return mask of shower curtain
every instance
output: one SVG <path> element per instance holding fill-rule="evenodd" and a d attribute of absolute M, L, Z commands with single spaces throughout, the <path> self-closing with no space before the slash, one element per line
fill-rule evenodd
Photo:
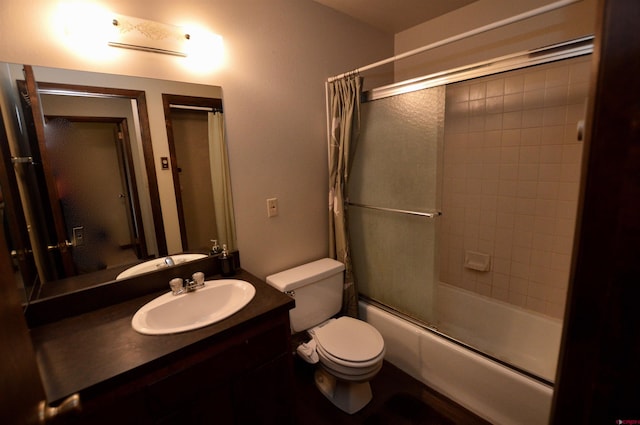
<path fill-rule="evenodd" d="M 354 317 L 358 317 L 358 293 L 352 267 L 349 246 L 347 221 L 344 209 L 344 204 L 347 197 L 346 191 L 352 159 L 352 155 L 355 149 L 360 127 L 360 97 L 362 89 L 362 78 L 357 75 L 351 75 L 344 78 L 328 83 L 330 116 L 329 147 L 329 255 L 343 263 L 345 267 L 342 314 Z"/>
<path fill-rule="evenodd" d="M 228 250 L 234 250 L 236 247 L 236 241 L 234 217 L 233 204 L 231 192 L 231 182 L 225 142 L 223 113 L 218 111 L 208 113 L 208 130 L 209 142 L 210 164 L 217 230 L 217 236 L 220 243 L 227 245 Z"/>

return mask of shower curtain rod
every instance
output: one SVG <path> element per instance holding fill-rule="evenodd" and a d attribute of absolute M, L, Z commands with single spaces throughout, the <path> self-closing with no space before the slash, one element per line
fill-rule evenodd
<path fill-rule="evenodd" d="M 553 3 L 533 9 L 529 11 L 471 30 L 421 47 L 356 69 L 352 71 L 347 72 L 328 78 L 326 82 L 331 82 L 354 73 L 358 73 L 425 52 L 432 49 L 476 35 L 529 18 L 575 3 L 582 0 L 560 0 Z"/>
<path fill-rule="evenodd" d="M 185 105 L 174 104 L 170 104 L 169 107 L 175 109 L 193 110 L 198 111 L 220 112 L 222 112 L 222 109 L 209 107 L 204 107 Z"/>

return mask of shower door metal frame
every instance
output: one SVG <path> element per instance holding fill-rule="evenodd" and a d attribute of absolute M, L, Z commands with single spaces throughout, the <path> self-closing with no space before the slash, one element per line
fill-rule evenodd
<path fill-rule="evenodd" d="M 362 95 L 362 101 L 367 102 L 424 89 L 472 79 L 514 70 L 590 54 L 593 52 L 593 35 L 576 39 L 540 48 L 504 56 L 495 59 L 424 76 L 369 90 Z"/>

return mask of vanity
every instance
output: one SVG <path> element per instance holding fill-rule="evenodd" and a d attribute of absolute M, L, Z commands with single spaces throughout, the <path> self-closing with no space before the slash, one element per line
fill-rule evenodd
<path fill-rule="evenodd" d="M 23 287 L 23 307 L 48 404 L 53 407 L 79 393 L 83 411 L 74 418 L 56 418 L 56 423 L 104 424 L 239 423 L 292 423 L 293 394 L 289 312 L 295 301 L 240 268 L 237 251 L 234 278 L 250 282 L 256 290 L 249 304 L 225 319 L 198 329 L 167 335 L 149 335 L 136 332 L 131 323 L 133 315 L 148 302 L 169 291 L 169 281 L 203 271 L 207 280 L 221 278 L 216 256 L 159 269 L 119 280 L 115 276 L 139 260 L 166 260 L 168 254 L 210 253 L 210 238 L 226 242 L 232 252 L 236 241 L 229 179 L 211 178 L 228 169 L 227 154 L 201 154 L 226 151 L 224 133 L 210 130 L 223 128 L 222 87 L 4 63 L 0 68 L 0 108 L 4 112 L 0 134 L 0 172 L 6 228 L 11 229 L 6 246 L 14 255 L 16 278 Z M 91 144 L 85 143 L 86 125 L 101 129 L 99 138 L 92 131 Z M 18 137 L 23 126 L 28 129 L 28 137 Z M 164 314 L 173 319 L 181 314 Z M 211 211 L 210 215 L 193 212 Z"/>
<path fill-rule="evenodd" d="M 290 342 L 289 310 L 296 305 L 293 299 L 277 291 L 255 276 L 240 269 L 233 278 L 249 281 L 256 289 L 255 297 L 241 310 L 224 320 L 193 331 L 164 335 L 143 335 L 132 329 L 131 320 L 135 312 L 146 303 L 169 290 L 168 285 L 163 289 L 48 322 L 40 318 L 30 329 L 43 382 L 48 398 L 53 406 L 75 392 L 80 394 L 82 411 L 64 423 L 118 424 L 263 423 L 285 424 L 293 422 L 293 361 Z M 209 269 L 207 279 L 218 279 L 221 275 L 213 275 Z"/>

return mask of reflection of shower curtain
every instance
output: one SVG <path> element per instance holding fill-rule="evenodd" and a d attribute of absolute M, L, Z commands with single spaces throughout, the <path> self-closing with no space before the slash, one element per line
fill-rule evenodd
<path fill-rule="evenodd" d="M 358 293 L 353 274 L 349 249 L 347 221 L 344 212 L 344 204 L 352 156 L 358 136 L 360 124 L 360 97 L 362 86 L 362 79 L 358 76 L 352 76 L 328 83 L 328 93 L 330 121 L 329 142 L 329 226 L 330 256 L 344 263 L 345 267 L 342 313 L 354 317 L 358 317 Z"/>
<path fill-rule="evenodd" d="M 208 123 L 210 164 L 217 229 L 217 236 L 220 244 L 226 244 L 228 249 L 232 250 L 236 248 L 236 241 L 233 204 L 231 191 L 230 174 L 227 156 L 224 132 L 224 121 L 222 112 L 208 112 Z"/>

